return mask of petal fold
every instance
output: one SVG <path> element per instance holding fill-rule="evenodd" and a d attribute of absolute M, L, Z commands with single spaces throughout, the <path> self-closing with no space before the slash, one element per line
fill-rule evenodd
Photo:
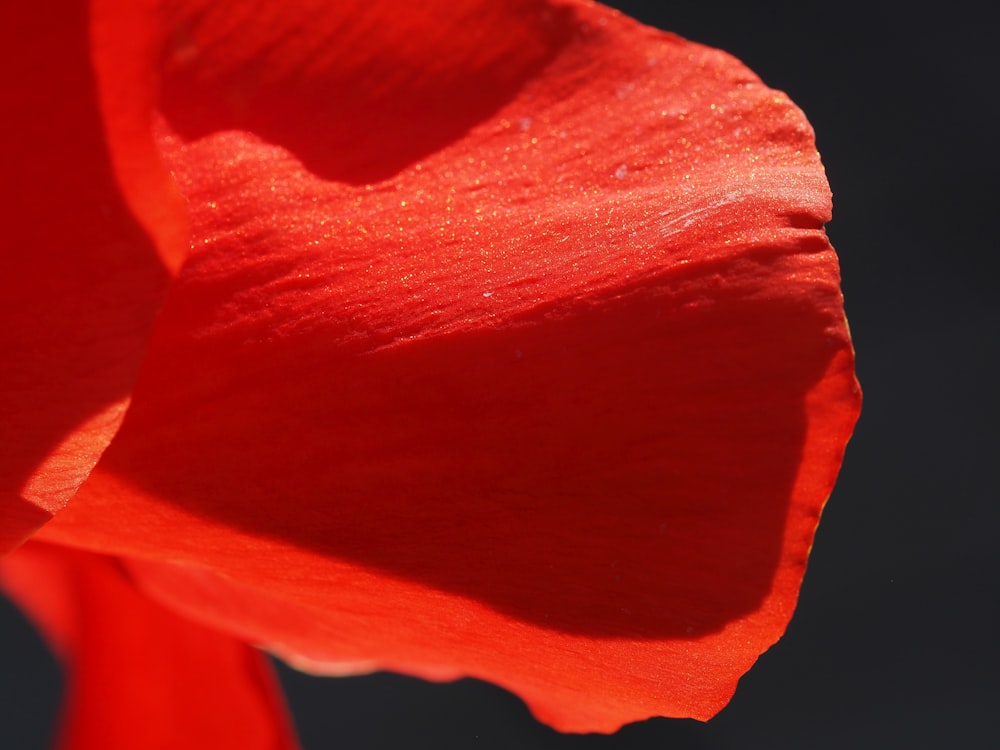
<path fill-rule="evenodd" d="M 125 557 L 142 588 L 179 611 L 304 662 L 377 665 L 432 677 L 472 674 L 516 690 L 542 719 L 563 730 L 604 731 L 653 715 L 710 717 L 727 702 L 740 675 L 782 634 L 794 607 L 816 524 L 834 482 L 860 403 L 834 253 L 822 231 L 831 200 L 808 123 L 792 104 L 727 55 L 651 30 L 589 3 L 530 4 L 509 13 L 492 2 L 458 5 L 453 18 L 491 23 L 484 38 L 435 32 L 415 10 L 382 15 L 351 4 L 264 2 L 249 5 L 176 3 L 163 86 L 160 150 L 188 202 L 194 247 L 165 305 L 121 433 L 69 507 L 42 532 L 46 539 Z"/>
<path fill-rule="evenodd" d="M 86 2 L 61 3 L 58 23 L 52 24 L 51 8 L 24 3 L 4 3 L 0 15 L 0 48 L 4 57 L 0 70 L 4 122 L 0 129 L 0 161 L 5 167 L 0 202 L 4 223 L 4 243 L 0 255 L 0 348 L 5 363 L 0 370 L 0 422 L 4 449 L 0 454 L 0 554 L 18 544 L 69 500 L 118 429 L 167 279 L 158 251 L 133 215 L 112 165 L 111 150 L 91 54 L 91 18 Z"/>

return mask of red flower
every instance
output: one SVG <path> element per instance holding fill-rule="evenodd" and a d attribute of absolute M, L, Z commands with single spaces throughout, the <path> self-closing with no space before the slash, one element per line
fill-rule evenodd
<path fill-rule="evenodd" d="M 3 579 L 70 662 L 74 688 L 64 735 L 73 747 L 216 747 L 220 726 L 247 734 L 226 741 L 239 747 L 287 747 L 281 712 L 249 728 L 225 713 L 274 703 L 251 642 L 320 671 L 389 668 L 432 678 L 481 676 L 519 693 L 541 719 L 562 730 L 606 731 L 651 715 L 710 717 L 727 702 L 740 675 L 781 635 L 792 612 L 818 516 L 834 481 L 860 403 L 834 254 L 822 230 L 831 200 L 810 129 L 799 110 L 733 59 L 580 1 L 425 4 L 91 0 L 61 9 L 56 27 L 42 8 L 4 7 L 7 189 L 0 404 L 11 448 L 0 455 L 0 543 L 11 549 L 54 515 L 32 542 L 3 561 Z"/>

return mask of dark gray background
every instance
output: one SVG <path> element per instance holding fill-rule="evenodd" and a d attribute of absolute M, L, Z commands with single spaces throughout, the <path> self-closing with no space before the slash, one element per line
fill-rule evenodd
<path fill-rule="evenodd" d="M 646 22 L 729 51 L 744 60 L 771 86 L 787 91 L 813 121 L 835 195 L 835 217 L 828 230 L 842 260 L 845 292 L 866 402 L 837 488 L 826 510 L 795 619 L 785 637 L 742 682 L 733 703 L 713 722 L 655 720 L 628 727 L 614 736 L 561 736 L 534 722 L 517 699 L 494 687 L 471 681 L 436 686 L 393 675 L 323 681 L 282 671 L 306 748 L 539 748 L 620 750 L 624 748 L 988 748 L 1000 741 L 1000 613 L 997 488 L 998 365 L 996 332 L 1000 319 L 992 257 L 998 246 L 992 231 L 998 163 L 994 143 L 998 105 L 992 24 L 961 1 L 928 6 L 873 1 L 862 4 L 753 2 L 617 3 Z M 0 748 L 44 748 L 58 700 L 58 671 L 35 635 L 10 606 L 0 599 Z"/>

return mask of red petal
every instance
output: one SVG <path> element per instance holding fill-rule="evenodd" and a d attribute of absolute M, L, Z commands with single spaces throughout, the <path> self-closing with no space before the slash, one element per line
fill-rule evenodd
<path fill-rule="evenodd" d="M 120 185 L 143 191 L 146 202 L 158 204 L 157 215 L 141 216 L 149 230 L 165 243 L 177 233 L 178 219 L 170 212 L 165 177 L 148 125 L 145 129 L 146 158 L 139 158 L 138 137 L 124 138 L 124 131 L 142 131 L 133 116 L 116 110 L 107 100 L 108 81 L 97 81 L 90 51 L 90 20 L 84 2 L 61 3 L 56 24 L 51 6 L 28 3 L 4 3 L 0 15 L 0 86 L 4 99 L 0 158 L 4 171 L 3 215 L 4 245 L 0 259 L 0 348 L 0 419 L 5 433 L 0 458 L 0 553 L 16 545 L 65 504 L 96 462 L 119 425 L 167 278 L 157 252 L 135 218 Z M 112 165 L 116 155 L 147 176 L 131 186 Z M 117 129 L 119 152 L 114 155 L 105 135 Z"/>
<path fill-rule="evenodd" d="M 259 652 L 232 638 L 201 627 L 154 604 L 136 591 L 119 564 L 97 555 L 31 543 L 0 561 L 0 582 L 38 624 L 69 669 L 68 704 L 61 729 L 61 747 L 65 750 L 202 749 L 237 747 L 252 750 L 292 750 L 297 746 L 269 664 Z"/>
<path fill-rule="evenodd" d="M 207 2 L 203 0 L 180 0 L 172 4 L 173 31 L 164 69 L 162 107 L 172 126 L 188 140 L 222 130 L 242 130 L 289 148 L 308 169 L 324 177 L 360 182 L 389 177 L 417 159 L 447 145 L 506 102 L 557 53 L 576 29 L 568 10 L 540 0 L 514 0 L 506 2 L 427 0 L 419 4 L 402 4 L 388 0 L 345 0 L 333 6 L 322 0 L 296 0 L 292 2 Z"/>
<path fill-rule="evenodd" d="M 822 231 L 830 198 L 808 125 L 798 110 L 730 57 L 641 27 L 601 8 L 571 4 L 519 15 L 470 3 L 459 17 L 489 31 L 480 38 L 417 11 L 333 16 L 335 5 L 284 2 L 242 10 L 220 5 L 174 19 L 176 43 L 164 84 L 164 154 L 189 200 L 196 248 L 167 304 L 122 433 L 75 501 L 45 533 L 54 540 L 142 559 L 193 563 L 207 570 L 134 567 L 149 590 L 196 616 L 309 660 L 376 664 L 433 677 L 472 673 L 521 693 L 539 715 L 561 729 L 605 730 L 654 714 L 707 718 L 725 705 L 739 676 L 781 635 L 793 609 L 816 522 L 835 478 L 859 403 L 835 257 Z"/>

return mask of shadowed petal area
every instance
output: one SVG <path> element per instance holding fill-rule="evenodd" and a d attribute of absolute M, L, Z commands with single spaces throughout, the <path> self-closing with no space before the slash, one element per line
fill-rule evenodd
<path fill-rule="evenodd" d="M 67 704 L 60 729 L 58 746 L 64 750 L 114 750 L 191 748 L 195 750 L 216 750 L 221 747 L 238 747 L 250 750 L 295 750 L 297 745 L 271 668 L 262 654 L 240 642 L 187 620 L 161 607 L 136 591 L 120 565 L 102 556 L 31 542 L 0 561 L 0 583 L 42 630 L 56 654 L 68 667 Z"/>
<path fill-rule="evenodd" d="M 173 128 L 189 140 L 223 129 L 249 132 L 293 151 L 305 167 L 325 178 L 362 183 L 388 177 L 406 165 L 447 145 L 506 102 L 557 53 L 572 32 L 567 8 L 540 0 L 512 0 L 504 2 L 430 0 L 414 5 L 385 0 L 346 0 L 333 5 L 323 0 L 213 2 L 178 0 L 169 3 L 171 36 L 164 68 L 162 110 Z"/>
<path fill-rule="evenodd" d="M 262 42 L 262 33 L 209 32 L 211 13 L 192 25 L 197 53 L 166 89 L 161 150 L 189 203 L 195 247 L 165 305 L 122 432 L 72 504 L 44 532 L 46 538 L 126 557 L 140 586 L 177 609 L 307 664 L 374 664 L 432 677 L 472 674 L 516 690 L 540 717 L 562 730 L 605 731 L 651 715 L 710 717 L 728 701 L 738 678 L 783 632 L 794 606 L 816 523 L 833 483 L 860 403 L 834 254 L 821 229 L 831 200 L 810 129 L 799 111 L 733 59 L 588 5 L 562 4 L 531 26 L 560 39 L 543 68 L 531 45 L 505 50 L 504 61 L 525 76 L 487 106 L 472 98 L 452 102 L 463 131 L 384 158 L 360 140 L 366 185 L 356 162 L 320 166 L 315 157 L 332 136 L 323 119 L 293 118 L 285 131 L 250 98 L 244 120 L 220 104 L 186 124 L 171 104 L 239 74 L 214 67 L 212 49 Z M 332 27 L 318 21 L 274 37 L 276 61 L 289 61 L 288 39 Z M 312 68 L 303 56 L 279 80 L 312 91 Z M 469 50 L 437 45 L 433 60 L 462 70 Z M 379 47 L 337 57 L 335 67 L 376 65 Z M 406 137 L 408 122 L 383 118 L 376 106 L 371 127 Z M 388 16 L 378 38 L 397 40 L 413 18 Z M 410 77 L 390 77 L 377 99 L 406 94 Z M 344 114 L 358 128 L 365 107 Z"/>
<path fill-rule="evenodd" d="M 4 171 L 0 199 L 5 237 L 0 257 L 0 342 L 0 420 L 3 449 L 0 453 L 0 554 L 15 546 L 63 506 L 92 468 L 119 425 L 167 278 L 157 252 L 131 213 L 112 168 L 90 51 L 88 11 L 85 2 L 60 3 L 58 23 L 53 23 L 51 7 L 7 2 L 0 11 L 0 89 L 4 115 L 0 151 Z"/>

